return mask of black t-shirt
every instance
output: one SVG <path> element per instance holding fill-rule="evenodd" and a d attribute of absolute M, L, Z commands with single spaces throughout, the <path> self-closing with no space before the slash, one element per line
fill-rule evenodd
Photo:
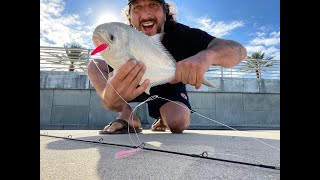
<path fill-rule="evenodd" d="M 191 28 L 182 24 L 178 23 L 171 28 L 165 29 L 165 34 L 162 43 L 175 59 L 177 62 L 185 59 L 196 54 L 201 51 L 207 48 L 208 44 L 215 38 L 204 31 L 199 29 Z M 191 110 L 191 106 L 189 102 L 189 98 L 187 94 L 186 87 L 183 83 L 179 83 L 173 84 L 168 83 L 152 87 L 150 90 L 150 95 L 157 95 L 160 97 L 172 100 L 173 101 L 178 101 L 185 104 Z M 159 111 L 160 107 L 166 103 L 167 101 L 158 97 L 157 99 L 148 102 L 149 116 L 156 118 L 160 117 L 160 113 Z M 148 95 L 144 93 L 136 99 L 138 101 L 142 99 L 147 99 Z"/>
<path fill-rule="evenodd" d="M 215 38 L 206 32 L 199 29 L 189 27 L 180 23 L 176 23 L 176 24 L 165 29 L 165 34 L 163 38 L 162 43 L 165 47 L 175 59 L 177 62 L 185 59 L 194 55 L 207 48 L 208 44 Z M 150 90 L 151 95 L 162 93 L 165 91 L 169 93 L 174 89 L 178 89 L 180 91 L 185 91 L 186 87 L 181 81 L 180 83 L 172 84 L 168 83 L 152 87 Z"/>
<path fill-rule="evenodd" d="M 210 35 L 206 32 L 199 29 L 193 28 L 191 28 L 185 25 L 178 23 L 176 23 L 173 28 L 168 28 L 165 30 L 165 34 L 163 39 L 162 42 L 163 44 L 172 55 L 175 59 L 177 62 L 194 55 L 203 50 L 207 48 L 208 44 L 216 37 L 214 37 Z"/>

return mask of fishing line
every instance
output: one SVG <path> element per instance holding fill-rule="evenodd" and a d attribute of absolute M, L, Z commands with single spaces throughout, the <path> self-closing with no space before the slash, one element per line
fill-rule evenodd
<path fill-rule="evenodd" d="M 157 95 L 156 95 L 149 97 L 147 100 L 141 103 L 133 109 L 129 118 L 130 120 L 130 118 L 136 109 L 137 108 L 141 105 L 149 101 L 153 100 L 157 98 L 166 100 L 174 103 L 181 106 L 182 107 L 187 109 L 190 110 L 190 109 L 174 101 L 161 97 Z M 193 110 L 190 111 L 200 116 L 212 121 L 220 124 L 221 125 L 225 126 L 229 128 L 245 135 L 245 134 L 240 131 L 236 129 L 219 122 L 204 116 L 198 113 L 197 113 Z M 265 163 L 261 161 L 256 159 L 245 157 L 233 154 L 219 153 L 213 153 L 215 154 L 219 154 L 229 156 L 240 157 L 240 158 L 252 160 L 261 163 L 261 164 Z M 253 137 L 248 137 L 253 139 L 279 151 L 280 151 L 279 149 L 262 141 L 258 139 Z M 132 139 L 130 133 L 129 134 L 128 132 L 129 138 L 130 136 L 131 141 L 135 146 L 137 148 L 141 146 L 137 146 Z M 142 143 L 139 138 L 139 137 L 135 130 L 136 137 L 141 145 Z M 129 132 L 129 128 L 128 131 Z"/>
<path fill-rule="evenodd" d="M 134 108 L 131 113 L 129 117 L 129 119 L 128 121 L 130 121 L 131 118 L 131 120 L 133 125 L 131 126 L 134 127 L 134 123 L 133 116 L 134 111 L 140 106 L 147 102 L 152 100 L 156 98 L 158 96 L 152 96 L 150 97 L 146 100 L 142 102 L 136 106 Z M 123 99 L 121 95 L 117 92 L 111 84 L 109 84 L 110 86 L 114 91 L 127 105 L 131 106 L 127 101 Z M 98 69 L 101 74 L 106 81 L 107 82 L 108 80 L 104 75 L 100 68 L 98 67 L 97 63 L 93 58 L 92 62 L 93 61 L 95 65 Z M 138 147 L 134 142 L 131 137 L 130 133 L 129 132 L 129 122 L 128 123 L 128 134 L 131 141 L 135 146 L 136 147 Z M 133 128 L 135 132 L 135 134 L 140 144 L 142 144 L 142 142 L 140 140 L 135 128 Z M 108 72 L 109 75 L 109 68 L 107 68 Z M 108 63 L 107 65 L 109 66 Z"/>
<path fill-rule="evenodd" d="M 98 69 L 99 70 L 103 77 L 106 81 L 107 83 L 108 81 L 108 80 L 104 75 L 100 68 L 98 66 L 96 61 L 95 60 L 91 60 L 93 61 L 95 65 Z M 109 84 L 110 86 L 115 92 L 124 102 L 130 106 L 128 102 L 122 98 L 122 96 L 115 90 L 111 84 Z M 108 69 L 108 75 L 109 73 L 109 67 Z"/>
<path fill-rule="evenodd" d="M 139 106 L 148 101 L 153 100 L 157 98 L 166 100 L 174 103 L 178 105 L 191 111 L 191 112 L 196 114 L 204 118 L 217 123 L 235 131 L 236 131 L 242 134 L 242 135 L 246 135 L 246 134 L 236 129 L 222 123 L 207 117 L 198 113 L 193 110 L 191 110 L 188 108 L 176 102 L 169 99 L 158 96 L 154 96 L 153 99 L 148 99 L 142 103 L 139 104 Z M 274 149 L 278 151 L 280 151 L 281 150 L 277 148 L 256 138 L 249 136 L 249 138 L 251 138 L 257 141 Z M 110 85 L 114 91 L 115 91 L 117 95 L 121 97 L 122 101 L 123 100 L 130 106 L 130 104 L 124 100 L 111 85 Z M 96 66 L 99 70 L 103 77 L 107 80 L 106 78 L 100 69 L 97 65 L 95 61 L 94 61 Z M 133 117 L 132 119 L 132 123 L 134 123 L 133 121 Z M 128 131 L 128 133 L 130 137 L 130 133 Z M 135 133 L 137 137 L 138 137 L 137 133 Z M 130 116 L 132 115 L 133 111 L 132 112 Z M 133 144 L 135 144 L 134 141 Z M 131 137 L 130 138 L 132 141 Z M 140 140 L 139 141 L 140 143 Z"/>
<path fill-rule="evenodd" d="M 174 103 L 178 105 L 191 111 L 191 112 L 196 114 L 204 118 L 217 123 L 242 134 L 242 135 L 246 135 L 246 134 L 236 129 L 222 123 L 207 117 L 198 113 L 193 110 L 191 110 L 188 108 L 176 102 L 169 99 L 165 98 L 155 95 L 156 96 L 152 96 L 145 101 L 139 104 L 133 109 L 129 117 L 128 124 L 128 134 L 131 141 L 137 149 L 138 146 L 135 143 L 131 137 L 129 130 L 129 125 L 130 117 L 133 125 L 134 125 L 133 116 L 134 111 L 140 106 L 145 103 L 149 101 L 153 100 L 157 98 L 166 100 Z M 279 151 L 280 151 L 279 149 L 273 146 L 258 139 L 250 136 L 248 137 L 251 138 L 261 143 Z M 122 98 L 118 92 L 113 88 L 111 84 L 109 84 L 116 93 L 126 104 L 130 106 L 130 104 Z M 92 60 L 96 63 L 94 63 L 106 81 L 108 81 L 98 66 L 96 61 Z M 140 144 L 142 144 L 140 139 L 134 128 L 135 134 Z M 244 156 L 243 158 L 245 158 Z"/>
<path fill-rule="evenodd" d="M 156 97 L 162 99 L 163 99 L 174 103 L 181 106 L 182 107 L 187 109 L 191 111 L 191 112 L 196 114 L 211 121 L 215 122 L 226 127 L 236 131 L 240 133 L 242 133 L 242 135 L 246 135 L 246 134 L 236 129 L 222 123 L 207 117 L 198 113 L 193 110 L 191 110 L 188 108 L 174 101 L 158 96 Z M 250 136 L 249 138 L 251 138 L 270 147 L 279 151 L 280 151 L 279 149 L 262 141 L 256 138 Z"/>
<path fill-rule="evenodd" d="M 174 101 L 155 95 L 156 96 L 152 96 L 145 101 L 139 104 L 133 109 L 131 113 L 129 118 L 128 123 L 128 125 L 131 117 L 132 123 L 134 126 L 133 115 L 134 111 L 140 106 L 145 103 L 149 101 L 153 100 L 157 98 L 166 100 L 174 103 L 184 108 L 186 108 L 191 111 L 191 112 L 196 114 L 211 121 L 215 122 L 228 128 L 234 130 L 243 134 L 244 135 L 246 134 L 236 129 L 222 123 L 207 117 L 200 114 Z M 280 151 L 279 149 L 258 139 L 250 136 L 248 137 L 251 138 L 261 143 L 279 151 Z M 109 84 L 110 86 L 116 93 L 127 105 L 131 106 L 128 102 L 123 99 L 120 95 L 113 87 L 111 84 Z M 139 146 L 136 145 L 132 139 L 129 130 L 129 125 L 128 127 L 128 134 L 131 141 L 134 145 L 133 147 L 138 148 L 138 147 L 141 148 L 141 145 Z M 104 75 L 98 66 L 96 61 L 92 60 L 94 61 L 94 63 L 106 81 L 108 81 L 108 80 Z M 134 128 L 135 134 L 140 144 L 143 144 L 139 138 L 138 134 L 137 134 L 135 129 Z M 226 160 L 231 162 L 233 162 L 230 160 Z M 214 158 L 212 159 L 216 159 L 218 158 Z M 163 150 L 158 150 L 161 151 Z M 237 156 L 240 157 L 242 156 Z M 242 157 L 245 158 L 247 157 Z M 249 159 L 251 158 L 246 158 Z M 184 154 L 183 152 L 182 154 Z M 225 155 L 227 155 L 226 153 Z"/>
<path fill-rule="evenodd" d="M 130 139 L 133 144 L 137 147 L 133 140 L 132 140 L 131 136 L 129 132 L 129 127 L 130 123 L 129 125 L 130 118 L 131 116 L 132 124 L 133 124 L 132 127 L 134 127 L 133 114 L 134 111 L 132 111 L 129 118 L 128 123 L 128 134 Z M 121 95 L 117 92 L 111 84 L 108 84 L 114 91 L 125 103 L 131 107 L 131 106 L 127 101 L 123 99 Z M 100 68 L 98 67 L 97 63 L 94 59 L 92 60 L 99 71 L 103 77 L 106 81 L 107 83 L 108 81 L 108 80 L 104 75 Z M 147 100 L 141 103 L 136 107 L 133 109 L 135 109 L 141 105 L 147 102 L 148 101 L 153 100 L 149 98 Z M 137 138 L 141 145 L 141 142 L 136 132 L 135 128 L 133 128 L 135 132 L 135 134 Z M 107 68 L 108 72 L 109 75 L 109 68 Z M 104 61 L 107 65 L 108 66 L 109 66 L 105 61 Z"/>
<path fill-rule="evenodd" d="M 157 98 L 157 95 L 155 95 L 148 98 L 148 99 L 142 102 L 135 107 L 132 111 L 129 117 L 129 121 L 131 117 L 131 119 L 133 124 L 134 124 L 133 118 L 133 114 L 134 112 L 137 108 L 145 103 L 147 103 L 149 101 L 153 100 Z M 138 147 L 134 142 L 132 139 L 130 134 L 132 133 L 129 133 L 129 125 L 128 127 L 128 134 L 131 141 L 136 147 Z M 135 128 L 133 128 L 135 132 L 135 134 L 140 144 L 142 144 L 142 142 L 140 140 Z"/>
<path fill-rule="evenodd" d="M 128 123 L 128 134 L 131 141 L 131 142 L 135 145 L 133 146 L 118 144 L 101 142 L 104 140 L 102 138 L 97 141 L 90 141 L 78 139 L 74 139 L 70 137 L 65 138 L 63 137 L 54 136 L 46 135 L 41 135 L 44 136 L 53 137 L 66 139 L 71 140 L 86 142 L 103 144 L 110 145 L 118 146 L 135 148 L 139 148 L 147 150 L 160 152 L 174 154 L 187 156 L 192 157 L 204 158 L 207 159 L 221 161 L 225 162 L 241 164 L 246 165 L 255 166 L 272 169 L 280 170 L 280 167 L 271 166 L 262 164 L 256 164 L 250 163 L 223 159 L 210 157 L 205 156 L 206 153 L 204 152 L 200 155 L 183 153 L 171 151 L 149 148 L 144 147 L 144 143 L 141 143 L 141 141 L 135 129 L 134 128 L 135 134 L 140 144 L 139 146 L 136 145 L 132 139 L 130 134 L 129 131 L 129 122 Z M 190 110 L 190 109 L 179 104 L 171 100 L 155 95 L 150 97 L 146 100 L 135 106 L 131 113 L 129 117 L 129 121 L 130 121 L 130 117 L 133 125 L 134 127 L 133 114 L 138 107 L 149 101 L 153 100 L 157 98 L 163 99 L 172 102 Z M 213 120 L 198 113 L 197 113 L 193 110 L 190 111 L 200 116 L 210 120 L 216 122 L 229 128 L 235 130 L 239 132 L 241 132 L 235 129 L 217 121 Z M 115 92 L 127 105 L 131 106 L 127 101 L 123 99 L 121 95 L 117 92 L 111 84 L 109 84 L 110 86 Z M 93 61 L 94 63 L 105 80 L 108 82 L 108 80 L 104 75 L 100 68 L 98 67 L 97 63 L 94 59 Z M 236 156 L 240 157 L 242 156 L 234 155 L 232 156 Z M 274 148 L 276 148 L 270 145 L 268 145 Z M 108 70 L 108 75 L 109 73 L 109 68 Z M 229 154 L 224 154 L 227 155 L 231 155 Z M 256 138 L 250 137 L 254 139 Z M 267 143 L 262 142 L 265 144 Z M 251 158 L 246 158 L 249 159 Z"/>

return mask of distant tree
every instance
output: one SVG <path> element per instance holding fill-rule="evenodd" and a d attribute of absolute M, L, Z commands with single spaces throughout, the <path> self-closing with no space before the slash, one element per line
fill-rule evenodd
<path fill-rule="evenodd" d="M 254 69 L 256 73 L 257 78 L 260 79 L 261 77 L 261 67 L 268 67 L 273 66 L 273 62 L 271 60 L 275 57 L 271 57 L 265 58 L 265 53 L 260 51 L 261 52 L 255 52 L 253 53 L 249 56 L 247 56 L 247 59 L 251 59 L 242 62 L 247 66 L 243 69 L 246 70 L 250 70 Z"/>
<path fill-rule="evenodd" d="M 84 53 L 83 55 L 83 50 L 81 50 L 82 46 L 77 43 L 73 43 L 75 42 L 71 43 L 71 45 L 67 46 L 69 45 L 64 45 L 65 50 L 67 54 L 70 64 L 69 67 L 69 71 L 74 71 L 75 69 L 75 60 L 79 60 L 83 57 Z"/>

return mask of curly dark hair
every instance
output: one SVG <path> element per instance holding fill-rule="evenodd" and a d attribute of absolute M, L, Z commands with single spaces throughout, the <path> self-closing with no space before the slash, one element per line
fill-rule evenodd
<path fill-rule="evenodd" d="M 176 21 L 176 17 L 177 13 L 175 11 L 174 4 L 172 3 L 166 3 L 161 5 L 163 5 L 163 7 L 164 11 L 166 15 L 166 19 L 164 27 L 165 31 L 170 28 L 175 27 L 173 26 L 177 23 Z M 126 20 L 128 25 L 132 26 L 131 22 L 130 21 L 130 11 L 131 9 L 129 4 L 128 6 L 123 9 L 123 14 Z"/>

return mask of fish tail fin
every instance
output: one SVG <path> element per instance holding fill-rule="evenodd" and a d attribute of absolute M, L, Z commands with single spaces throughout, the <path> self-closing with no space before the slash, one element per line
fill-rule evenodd
<path fill-rule="evenodd" d="M 215 88 L 219 88 L 219 86 L 215 85 L 210 82 L 209 81 L 207 78 L 204 78 L 203 84 L 210 87 Z"/>

